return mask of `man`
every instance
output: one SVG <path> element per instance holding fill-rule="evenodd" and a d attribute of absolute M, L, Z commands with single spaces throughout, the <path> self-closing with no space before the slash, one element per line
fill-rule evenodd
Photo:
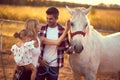
<path fill-rule="evenodd" d="M 68 36 L 66 36 L 64 40 L 63 40 L 59 46 L 53 45 L 44 45 L 44 43 L 41 47 L 42 51 L 41 49 L 41 54 L 38 61 L 39 63 L 39 65 L 37 69 L 37 76 L 36 80 L 58 80 L 59 68 L 63 67 L 64 53 L 65 50 L 68 53 L 70 53 L 69 50 L 70 49 L 69 44 Z M 54 7 L 50 7 L 46 12 L 47 16 L 47 25 L 41 27 L 41 30 L 39 36 L 44 36 L 49 39 L 53 40 L 57 40 L 62 34 L 64 30 L 61 25 L 57 23 L 58 18 L 59 14 L 59 13 L 58 9 Z"/>

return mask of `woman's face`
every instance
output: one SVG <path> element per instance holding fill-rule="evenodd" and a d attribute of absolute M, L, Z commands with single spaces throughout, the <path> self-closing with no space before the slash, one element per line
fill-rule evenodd
<path fill-rule="evenodd" d="M 40 26 L 38 24 L 36 27 L 36 31 L 39 32 L 40 28 Z"/>

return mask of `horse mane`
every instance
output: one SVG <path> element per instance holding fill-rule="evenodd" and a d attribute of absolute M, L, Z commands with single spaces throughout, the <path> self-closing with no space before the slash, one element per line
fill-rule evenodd
<path fill-rule="evenodd" d="M 87 16 L 86 17 L 88 23 L 87 30 L 89 34 L 90 34 L 92 30 L 92 33 L 99 35 L 97 36 L 102 36 L 101 33 L 100 33 L 95 29 L 94 28 L 90 23 L 90 22 Z"/>
<path fill-rule="evenodd" d="M 102 37 L 101 33 L 99 32 L 95 29 L 94 28 L 93 26 L 89 24 L 87 27 L 87 28 L 89 32 L 89 34 L 92 33 L 92 34 L 96 34 L 101 37 Z"/>

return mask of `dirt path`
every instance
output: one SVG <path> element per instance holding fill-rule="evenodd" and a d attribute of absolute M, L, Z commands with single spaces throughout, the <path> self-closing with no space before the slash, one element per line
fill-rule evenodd
<path fill-rule="evenodd" d="M 15 64 L 13 59 L 12 56 L 13 55 L 9 55 L 3 54 L 5 55 L 2 55 L 3 60 L 5 69 L 6 76 L 7 80 L 12 80 L 13 73 L 15 68 Z M 68 63 L 68 59 L 67 61 L 68 57 L 69 56 L 65 56 L 65 62 L 64 67 L 60 69 L 59 80 L 73 80 L 72 77 L 72 72 L 70 67 Z M 105 74 L 101 74 L 97 75 L 97 80 L 117 80 L 117 74 L 109 73 L 103 73 Z M 5 80 L 4 77 L 1 63 L 1 58 L 0 60 L 0 80 Z"/>

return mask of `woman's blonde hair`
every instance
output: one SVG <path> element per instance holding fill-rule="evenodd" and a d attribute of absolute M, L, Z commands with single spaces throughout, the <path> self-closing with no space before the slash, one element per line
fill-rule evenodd
<path fill-rule="evenodd" d="M 37 26 L 38 28 L 39 22 L 37 19 L 29 19 L 26 21 L 25 28 L 33 32 L 33 38 L 35 39 L 37 35 L 38 31 L 37 28 L 38 30 Z"/>

